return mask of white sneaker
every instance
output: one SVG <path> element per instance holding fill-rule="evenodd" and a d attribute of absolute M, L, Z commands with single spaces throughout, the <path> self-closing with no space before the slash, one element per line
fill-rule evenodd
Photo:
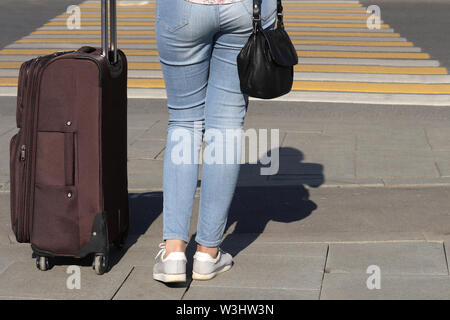
<path fill-rule="evenodd" d="M 218 274 L 227 271 L 231 268 L 233 264 L 233 260 L 230 254 L 225 252 L 219 248 L 218 253 L 216 259 L 207 253 L 199 252 L 197 251 L 194 256 L 193 271 L 192 278 L 195 280 L 209 280 L 213 278 Z"/>
<path fill-rule="evenodd" d="M 164 256 L 166 252 L 165 243 L 160 243 L 159 248 L 161 249 L 158 253 L 155 258 L 156 262 L 153 269 L 153 279 L 160 281 L 167 283 L 180 282 L 186 282 L 186 264 L 187 260 L 184 252 L 173 252 L 169 254 L 165 259 Z"/>

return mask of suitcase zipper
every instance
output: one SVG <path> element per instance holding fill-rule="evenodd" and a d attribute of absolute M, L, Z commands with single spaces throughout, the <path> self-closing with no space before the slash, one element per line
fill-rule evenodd
<path fill-rule="evenodd" d="M 30 220 L 32 219 L 31 215 L 32 213 L 30 209 L 30 203 L 32 195 L 31 186 L 31 179 L 33 163 L 32 162 L 32 150 L 35 116 L 36 109 L 39 103 L 35 101 L 37 93 L 39 83 L 38 78 L 42 64 L 38 62 L 44 57 L 39 57 L 35 59 L 35 67 L 31 76 L 30 83 L 31 97 L 29 106 L 31 107 L 31 112 L 28 114 L 32 117 L 26 122 L 30 124 L 29 129 L 26 135 L 26 144 L 22 146 L 21 151 L 21 159 L 23 155 L 23 157 L 25 164 L 26 177 L 23 208 L 24 210 L 23 235 L 30 239 Z M 30 155 L 26 160 L 26 145 L 28 145 L 28 152 Z"/>
<path fill-rule="evenodd" d="M 24 145 L 21 146 L 20 155 L 20 161 L 25 161 L 26 155 L 26 146 Z"/>
<path fill-rule="evenodd" d="M 19 217 L 22 219 L 22 223 L 17 225 L 16 228 L 17 232 L 21 242 L 29 240 L 29 236 L 23 231 L 23 227 L 27 218 L 27 217 L 24 210 L 23 209 L 23 205 L 22 207 L 18 206 L 18 209 L 22 214 L 18 216 L 16 214 L 16 221 L 18 221 Z M 21 165 L 21 169 L 19 170 L 19 174 L 21 171 L 20 184 L 21 186 L 25 186 L 26 182 L 26 174 L 25 170 L 26 166 L 25 159 L 23 156 L 26 148 L 25 145 L 21 145 L 20 150 L 18 157 L 19 162 Z M 22 195 L 22 198 L 24 198 L 26 194 L 24 191 Z M 22 230 L 17 227 L 22 226 Z M 22 233 L 18 232 L 22 231 Z"/>
<path fill-rule="evenodd" d="M 16 114 L 17 120 L 16 118 L 18 128 L 21 128 L 23 123 L 24 103 L 25 98 L 24 95 L 26 92 L 28 76 L 29 71 L 31 63 L 34 60 L 29 60 L 25 62 L 24 62 L 21 67 L 19 79 L 20 81 L 19 85 L 19 89 L 17 97 L 17 116 Z"/>
<path fill-rule="evenodd" d="M 21 200 L 19 209 L 22 214 L 18 216 L 22 219 L 22 222 L 18 225 L 22 228 L 18 228 L 18 237 L 22 241 L 29 241 L 29 234 L 27 234 L 28 222 L 29 219 L 27 210 L 26 209 L 26 203 L 28 191 L 28 179 L 27 179 L 29 168 L 27 161 L 23 161 L 23 165 L 24 167 L 22 179 L 23 181 L 23 191 L 20 198 Z M 42 57 L 38 57 L 30 61 L 26 71 L 25 76 L 26 77 L 24 87 L 28 88 L 27 92 L 26 101 L 26 107 L 31 108 L 33 92 L 32 90 L 33 77 L 29 74 L 35 71 L 37 61 Z M 26 145 L 29 139 L 29 125 L 23 126 L 25 143 L 21 147 L 19 156 L 19 160 L 22 161 L 22 157 L 25 160 L 22 156 L 25 151 L 26 153 Z M 28 118 L 32 112 L 25 112 L 26 119 L 24 123 L 28 125 Z"/>
<path fill-rule="evenodd" d="M 32 213 L 31 206 L 34 201 L 34 191 L 31 184 L 33 165 L 33 146 L 35 142 L 32 135 L 35 133 L 35 121 L 37 109 L 39 106 L 39 101 L 35 100 L 39 98 L 39 94 L 40 78 L 42 71 L 46 64 L 50 62 L 52 58 L 54 58 L 70 52 L 58 52 L 47 56 L 41 56 L 35 59 L 34 58 L 35 66 L 30 80 L 31 100 L 30 98 L 31 106 L 31 112 L 28 114 L 32 117 L 26 122 L 30 124 L 29 129 L 25 136 L 26 140 L 24 145 L 21 148 L 20 158 L 24 160 L 25 166 L 26 178 L 25 185 L 25 190 L 23 198 L 24 220 L 23 223 L 23 236 L 29 239 L 31 231 L 30 229 L 32 220 Z M 27 153 L 29 156 L 25 157 Z"/>
<path fill-rule="evenodd" d="M 16 178 L 16 155 L 17 157 L 16 150 L 16 145 L 18 134 L 16 134 L 11 138 L 10 145 L 10 151 L 11 161 L 12 159 L 10 166 L 10 174 L 11 180 L 10 178 L 11 206 L 10 204 L 11 210 L 11 223 L 14 233 L 16 233 L 17 229 L 17 215 L 16 200 L 15 195 L 16 197 L 16 190 L 17 186 L 15 182 Z"/>

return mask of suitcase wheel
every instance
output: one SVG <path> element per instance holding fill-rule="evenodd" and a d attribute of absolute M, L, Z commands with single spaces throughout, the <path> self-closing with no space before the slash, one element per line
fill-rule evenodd
<path fill-rule="evenodd" d="M 36 259 L 36 266 L 39 270 L 44 271 L 48 271 L 46 270 L 50 269 L 50 262 L 48 257 L 41 256 L 37 256 Z"/>
<path fill-rule="evenodd" d="M 102 254 L 96 254 L 94 258 L 93 265 L 92 265 L 97 275 L 101 275 L 105 273 L 108 267 L 108 260 L 106 255 Z"/>

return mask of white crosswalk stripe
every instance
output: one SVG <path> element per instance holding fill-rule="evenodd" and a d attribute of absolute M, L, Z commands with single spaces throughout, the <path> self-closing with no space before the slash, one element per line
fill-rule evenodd
<path fill-rule="evenodd" d="M 385 22 L 381 20 L 381 29 L 369 30 L 366 25 L 368 15 L 364 6 L 358 1 L 324 0 L 283 0 L 286 28 L 299 54 L 299 65 L 295 67 L 293 91 L 278 100 L 305 101 L 326 101 L 368 103 L 441 105 L 450 106 L 450 76 L 445 68 L 436 60 L 432 60 L 426 52 L 397 33 Z M 15 95 L 19 64 L 37 55 L 47 54 L 59 50 L 76 49 L 83 45 L 99 46 L 100 28 L 99 1 L 85 1 L 80 5 L 82 14 L 82 26 L 80 30 L 68 30 L 66 26 L 67 14 L 62 13 L 28 35 L 0 50 L 0 95 Z M 129 97 L 165 98 L 164 83 L 158 57 L 154 26 L 155 0 L 150 1 L 118 1 L 118 27 L 119 46 L 127 54 L 129 65 Z"/>

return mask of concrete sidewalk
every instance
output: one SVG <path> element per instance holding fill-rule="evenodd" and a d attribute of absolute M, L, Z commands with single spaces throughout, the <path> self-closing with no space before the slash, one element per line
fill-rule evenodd
<path fill-rule="evenodd" d="M 96 276 L 86 260 L 81 270 L 81 290 L 66 288 L 67 267 L 75 261 L 63 260 L 49 272 L 41 272 L 36 269 L 29 245 L 15 243 L 10 231 L 9 210 L 9 139 L 15 131 L 15 98 L 1 98 L 0 106 L 0 299 L 332 299 L 450 299 L 450 280 L 446 250 L 449 244 L 450 218 L 448 200 L 450 193 L 450 148 L 449 109 L 440 107 L 356 105 L 348 104 L 251 102 L 245 128 L 271 128 L 280 130 L 280 172 L 274 176 L 259 176 L 260 165 L 243 164 L 222 247 L 235 256 L 235 265 L 232 270 L 208 282 L 188 281 L 186 286 L 170 287 L 151 280 L 152 268 L 162 234 L 162 207 L 161 174 L 167 116 L 165 102 L 161 100 L 129 100 L 129 173 L 132 229 L 125 250 L 112 252 L 112 270 L 103 276 Z M 378 266 L 381 274 L 381 289 L 367 289 L 368 266 Z M 197 194 L 191 228 L 192 237 L 188 249 L 191 269 L 198 204 Z"/>

